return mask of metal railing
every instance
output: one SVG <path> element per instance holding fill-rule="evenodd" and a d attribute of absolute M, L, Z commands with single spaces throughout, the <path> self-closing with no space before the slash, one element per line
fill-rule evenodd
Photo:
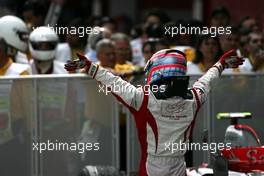
<path fill-rule="evenodd" d="M 119 117 L 120 107 L 118 102 L 110 95 L 106 95 L 98 91 L 98 83 L 84 75 L 64 75 L 13 77 L 5 77 L 0 78 L 0 175 L 41 176 L 51 176 L 60 175 L 71 176 L 75 175 L 86 165 L 109 165 L 119 168 L 120 164 Z M 212 90 L 197 119 L 193 137 L 193 142 L 201 142 L 203 137 L 204 131 L 207 130 L 207 143 L 223 141 L 225 129 L 230 122 L 222 120 L 216 120 L 216 114 L 219 112 L 229 112 L 248 111 L 252 113 L 253 117 L 252 119 L 241 120 L 241 123 L 246 123 L 252 126 L 257 132 L 263 142 L 264 138 L 263 122 L 264 82 L 264 75 L 224 75 L 212 86 Z M 126 157 L 127 173 L 137 171 L 139 162 L 140 150 L 133 118 L 127 110 L 126 131 L 127 134 L 126 139 L 127 152 Z M 76 150 L 44 151 L 41 154 L 40 151 L 33 150 L 33 143 L 49 142 L 48 141 L 56 143 L 93 143 L 100 142 L 100 150 L 87 150 L 83 153 Z M 197 151 L 193 153 L 193 165 L 198 165 L 203 162 L 211 162 L 211 156 L 209 151 Z M 144 83 L 140 77 L 133 81 L 136 85 Z M 198 76 L 191 76 L 191 82 L 197 81 Z"/>

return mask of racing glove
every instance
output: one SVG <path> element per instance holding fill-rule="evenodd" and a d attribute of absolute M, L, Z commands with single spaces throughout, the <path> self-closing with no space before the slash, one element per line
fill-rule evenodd
<path fill-rule="evenodd" d="M 238 68 L 238 66 L 243 64 L 244 60 L 243 58 L 236 53 L 236 50 L 232 49 L 234 50 L 230 50 L 225 53 L 221 56 L 219 60 L 213 67 L 216 67 L 218 70 L 220 75 L 222 73 L 225 68 Z"/>
<path fill-rule="evenodd" d="M 78 59 L 72 60 L 68 60 L 64 67 L 68 72 L 74 72 L 78 69 L 83 69 L 83 72 L 87 73 L 89 75 L 93 78 L 95 77 L 97 71 L 99 66 L 97 64 L 93 64 L 90 60 L 83 55 L 79 53 L 77 53 Z"/>
<path fill-rule="evenodd" d="M 243 64 L 244 60 L 242 57 L 237 55 L 236 50 L 232 49 L 234 50 L 230 50 L 223 54 L 219 60 L 219 61 L 223 67 L 224 68 L 237 68 L 238 66 Z"/>

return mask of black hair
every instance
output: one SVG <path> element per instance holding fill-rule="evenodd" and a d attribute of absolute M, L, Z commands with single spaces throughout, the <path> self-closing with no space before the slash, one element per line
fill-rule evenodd
<path fill-rule="evenodd" d="M 101 24 L 101 17 L 99 16 L 90 16 L 86 21 L 87 25 L 90 26 L 94 27 L 95 26 L 100 26 Z"/>
<path fill-rule="evenodd" d="M 152 24 L 148 25 L 146 29 L 146 33 L 149 38 L 161 38 L 163 35 L 163 29 L 161 25 L 155 24 Z"/>
<path fill-rule="evenodd" d="M 239 23 L 239 26 L 242 27 L 242 24 L 246 21 L 250 19 L 254 19 L 254 18 L 250 16 L 246 16 L 244 17 L 243 17 Z"/>
<path fill-rule="evenodd" d="M 148 44 L 150 47 L 151 53 L 155 53 L 156 40 L 159 40 L 157 39 L 153 39 L 151 38 L 149 39 L 143 43 L 142 50 L 143 54 L 144 53 L 144 49 Z"/>
<path fill-rule="evenodd" d="M 82 27 L 86 26 L 86 25 L 83 19 L 81 18 L 75 18 L 73 19 L 69 22 L 67 26 L 70 27 L 72 26 L 78 28 L 78 27 Z"/>
<path fill-rule="evenodd" d="M 23 12 L 28 11 L 32 11 L 34 16 L 42 16 L 44 18 L 47 12 L 47 6 L 45 6 L 45 4 L 40 1 L 34 0 L 29 0 L 27 1 L 26 1 L 23 7 Z"/>
<path fill-rule="evenodd" d="M 167 39 L 167 40 L 171 46 L 175 46 L 182 45 L 182 43 L 180 41 L 180 34 L 178 33 L 171 37 L 171 33 L 169 33 L 165 30 L 171 28 L 172 29 L 174 27 L 178 27 L 179 30 L 180 26 L 180 25 L 184 27 L 190 28 L 193 27 L 197 27 L 201 29 L 202 29 L 204 25 L 201 21 L 197 20 L 178 20 L 176 21 L 171 21 L 163 25 L 163 37 Z M 191 39 L 189 40 L 191 41 L 190 46 L 194 47 L 196 42 L 196 38 L 198 37 L 198 34 L 189 34 Z"/>
<path fill-rule="evenodd" d="M 213 10 L 211 15 L 212 17 L 213 18 L 219 15 L 223 15 L 230 19 L 230 14 L 228 10 L 226 10 L 228 9 L 223 6 L 219 6 L 217 7 Z"/>
<path fill-rule="evenodd" d="M 71 27 L 75 27 L 76 29 L 81 27 L 85 28 L 86 27 L 86 23 L 85 20 L 84 20 L 81 18 L 75 18 L 73 19 L 69 22 L 67 26 L 68 26 L 69 30 Z M 82 33 L 85 35 L 81 37 L 78 35 L 80 43 L 80 46 L 85 46 L 87 41 L 88 34 L 86 32 Z"/>
<path fill-rule="evenodd" d="M 104 16 L 106 17 L 101 18 L 100 22 L 100 26 L 101 26 L 107 23 L 110 23 L 115 25 L 116 23 L 114 19 L 108 16 Z"/>
<path fill-rule="evenodd" d="M 134 39 L 138 38 L 138 37 L 142 36 L 143 32 L 142 25 L 140 24 L 136 24 L 138 25 L 134 25 L 131 30 L 130 33 L 131 38 Z"/>
<path fill-rule="evenodd" d="M 142 52 L 143 52 L 145 47 L 148 45 L 150 45 L 151 52 L 153 53 L 157 52 L 156 49 L 156 45 L 159 44 L 166 46 L 169 48 L 169 43 L 166 39 L 156 38 L 149 38 L 148 40 L 144 42 L 142 48 Z"/>
<path fill-rule="evenodd" d="M 239 28 L 236 26 L 232 26 L 230 30 L 231 30 L 231 34 L 239 35 L 240 33 L 239 32 Z"/>
<path fill-rule="evenodd" d="M 144 18 L 144 22 L 146 22 L 148 18 L 148 17 L 153 16 L 157 16 L 160 20 L 161 24 L 162 24 L 166 23 L 170 21 L 170 17 L 163 11 L 158 9 L 153 9 L 149 10 L 146 14 Z"/>
<path fill-rule="evenodd" d="M 203 58 L 203 54 L 202 53 L 199 49 L 203 41 L 208 39 L 211 38 L 215 40 L 218 46 L 218 48 L 219 48 L 217 53 L 216 54 L 214 59 L 217 60 L 221 54 L 222 53 L 220 45 L 218 38 L 219 37 L 212 37 L 208 34 L 209 35 L 200 35 L 197 40 L 195 53 L 195 57 L 193 61 L 193 62 L 197 64 L 201 62 Z"/>
<path fill-rule="evenodd" d="M 240 35 L 249 35 L 252 31 L 252 30 L 244 27 L 240 27 L 239 29 L 238 27 L 238 31 Z"/>

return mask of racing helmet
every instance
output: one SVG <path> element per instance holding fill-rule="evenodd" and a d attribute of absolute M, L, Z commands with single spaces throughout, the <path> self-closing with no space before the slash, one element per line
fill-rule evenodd
<path fill-rule="evenodd" d="M 19 18 L 15 16 L 8 15 L 0 18 L 0 37 L 4 39 L 8 46 L 16 49 L 20 51 L 25 52 L 27 51 L 27 46 L 29 30 L 24 22 Z"/>
<path fill-rule="evenodd" d="M 146 84 L 151 86 L 158 86 L 158 90 L 153 93 L 157 99 L 164 99 L 169 98 L 175 96 L 180 96 L 184 98 L 188 97 L 188 92 L 189 76 L 186 76 L 187 65 L 187 61 L 184 53 L 180 51 L 173 49 L 164 49 L 154 54 L 148 61 L 145 68 L 146 76 Z"/>
<path fill-rule="evenodd" d="M 45 61 L 52 60 L 55 58 L 56 50 L 57 45 L 59 41 L 59 39 L 56 33 L 50 28 L 45 26 L 41 26 L 32 31 L 29 37 L 29 49 L 31 54 L 34 59 L 41 61 Z"/>
<path fill-rule="evenodd" d="M 183 52 L 173 49 L 163 49 L 165 50 L 161 50 L 154 54 L 153 55 L 148 61 L 145 67 L 147 84 L 153 84 L 161 81 L 164 79 L 168 79 L 177 76 L 185 76 L 186 74 L 187 63 L 185 55 Z"/>

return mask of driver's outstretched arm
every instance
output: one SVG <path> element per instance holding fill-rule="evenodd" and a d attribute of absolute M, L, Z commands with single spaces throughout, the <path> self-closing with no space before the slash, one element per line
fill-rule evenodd
<path fill-rule="evenodd" d="M 244 60 L 236 55 L 236 51 L 234 50 L 230 50 L 222 55 L 218 62 L 212 67 L 200 78 L 194 83 L 193 88 L 197 90 L 196 91 L 198 94 L 199 99 L 201 104 L 205 102 L 208 94 L 210 90 L 210 84 L 215 80 L 221 76 L 221 74 L 225 68 L 237 68 L 238 66 L 243 64 Z"/>
<path fill-rule="evenodd" d="M 79 60 L 68 61 L 65 65 L 65 69 L 70 72 L 75 72 L 76 69 L 84 69 L 84 72 L 91 76 L 91 77 L 99 82 L 108 88 L 107 92 L 108 91 L 111 91 L 117 98 L 122 103 L 129 108 L 131 108 L 134 110 L 138 110 L 141 106 L 144 97 L 144 93 L 142 88 L 137 88 L 120 77 L 115 75 L 109 71 L 101 67 L 97 64 L 92 63 L 88 58 L 81 54 L 76 54 L 79 58 Z"/>

